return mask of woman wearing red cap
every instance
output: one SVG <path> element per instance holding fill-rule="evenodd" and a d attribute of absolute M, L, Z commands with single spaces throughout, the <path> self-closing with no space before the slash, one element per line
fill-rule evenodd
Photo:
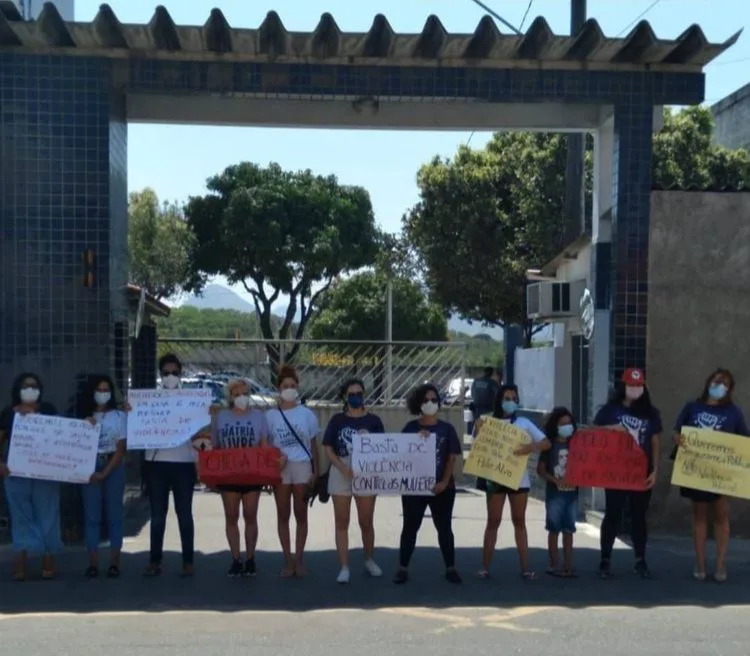
<path fill-rule="evenodd" d="M 735 379 L 731 372 L 725 369 L 717 369 L 707 378 L 702 392 L 697 400 L 688 402 L 682 410 L 675 423 L 675 443 L 679 446 L 683 444 L 684 437 L 680 434 L 683 427 L 692 427 L 746 436 L 749 434 L 745 419 L 741 409 L 734 404 L 732 396 L 735 385 Z M 714 523 L 714 533 L 717 553 L 714 579 L 719 583 L 727 581 L 725 561 L 730 534 L 729 511 L 727 497 L 710 492 L 681 487 L 680 492 L 682 497 L 691 500 L 693 512 L 693 529 L 696 563 L 693 575 L 696 580 L 703 581 L 706 577 L 706 545 L 708 533 L 708 518 L 709 508 L 713 509 Z M 671 457 L 676 457 L 676 448 Z"/>
<path fill-rule="evenodd" d="M 609 578 L 611 574 L 610 563 L 613 548 L 624 507 L 628 504 L 631 523 L 631 536 L 636 559 L 634 573 L 644 578 L 650 578 L 651 574 L 645 559 L 647 536 L 646 514 L 649 506 L 653 486 L 656 480 L 659 457 L 659 439 L 663 428 L 659 411 L 652 405 L 644 374 L 641 369 L 626 369 L 610 400 L 599 410 L 594 421 L 595 425 L 628 432 L 646 455 L 648 464 L 646 484 L 648 489 L 644 491 L 605 490 L 606 503 L 605 514 L 601 527 L 601 559 L 599 573 L 602 578 Z"/>

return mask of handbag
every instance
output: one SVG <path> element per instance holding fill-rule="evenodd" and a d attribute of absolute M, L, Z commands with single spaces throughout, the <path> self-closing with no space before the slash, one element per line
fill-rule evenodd
<path fill-rule="evenodd" d="M 314 485 L 310 487 L 307 493 L 306 499 L 312 507 L 316 497 L 322 503 L 327 503 L 330 498 L 328 491 L 328 482 L 330 469 L 330 465 L 328 470 L 317 477 Z M 279 408 L 282 418 L 295 439 L 303 449 L 307 455 L 314 470 L 315 462 L 311 452 L 300 438 L 283 411 Z"/>

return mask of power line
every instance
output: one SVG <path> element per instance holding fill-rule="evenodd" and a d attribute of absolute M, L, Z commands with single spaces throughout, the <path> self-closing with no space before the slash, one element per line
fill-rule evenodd
<path fill-rule="evenodd" d="M 743 57 L 743 58 L 725 61 L 714 62 L 710 62 L 709 65 L 714 66 L 720 66 L 731 65 L 748 61 L 750 61 L 750 57 Z"/>
<path fill-rule="evenodd" d="M 503 18 L 493 10 L 480 0 L 471 0 L 475 4 L 491 15 L 497 20 L 510 29 L 518 35 L 522 35 L 521 34 L 520 30 L 516 28 L 510 23 Z"/>
<path fill-rule="evenodd" d="M 621 36 L 647 14 L 657 5 L 662 1 L 660 0 L 654 0 L 646 9 L 621 30 L 617 37 Z"/>
<path fill-rule="evenodd" d="M 519 30 L 523 30 L 523 27 L 526 20 L 532 7 L 534 0 L 529 0 L 529 2 L 525 12 L 523 15 L 519 28 Z"/>

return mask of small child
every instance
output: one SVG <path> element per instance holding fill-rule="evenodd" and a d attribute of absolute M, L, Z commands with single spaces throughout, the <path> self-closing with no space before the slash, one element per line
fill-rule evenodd
<path fill-rule="evenodd" d="M 546 528 L 548 536 L 549 567 L 546 572 L 553 576 L 568 578 L 575 577 L 572 561 L 573 551 L 573 536 L 576 531 L 576 522 L 578 511 L 578 489 L 566 482 L 566 473 L 570 440 L 576 430 L 576 424 L 571 412 L 567 408 L 557 407 L 552 410 L 545 425 L 545 433 L 552 446 L 549 450 L 541 453 L 538 461 L 537 474 L 547 482 L 545 499 L 546 511 Z M 558 548 L 558 536 L 563 533 L 563 569 L 559 569 Z"/>

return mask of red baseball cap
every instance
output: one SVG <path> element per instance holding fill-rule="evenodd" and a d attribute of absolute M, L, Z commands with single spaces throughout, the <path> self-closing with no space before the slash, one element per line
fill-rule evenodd
<path fill-rule="evenodd" d="M 624 371 L 622 378 L 622 382 L 627 386 L 640 387 L 644 387 L 646 383 L 645 379 L 645 375 L 643 371 L 637 368 L 629 368 Z"/>

